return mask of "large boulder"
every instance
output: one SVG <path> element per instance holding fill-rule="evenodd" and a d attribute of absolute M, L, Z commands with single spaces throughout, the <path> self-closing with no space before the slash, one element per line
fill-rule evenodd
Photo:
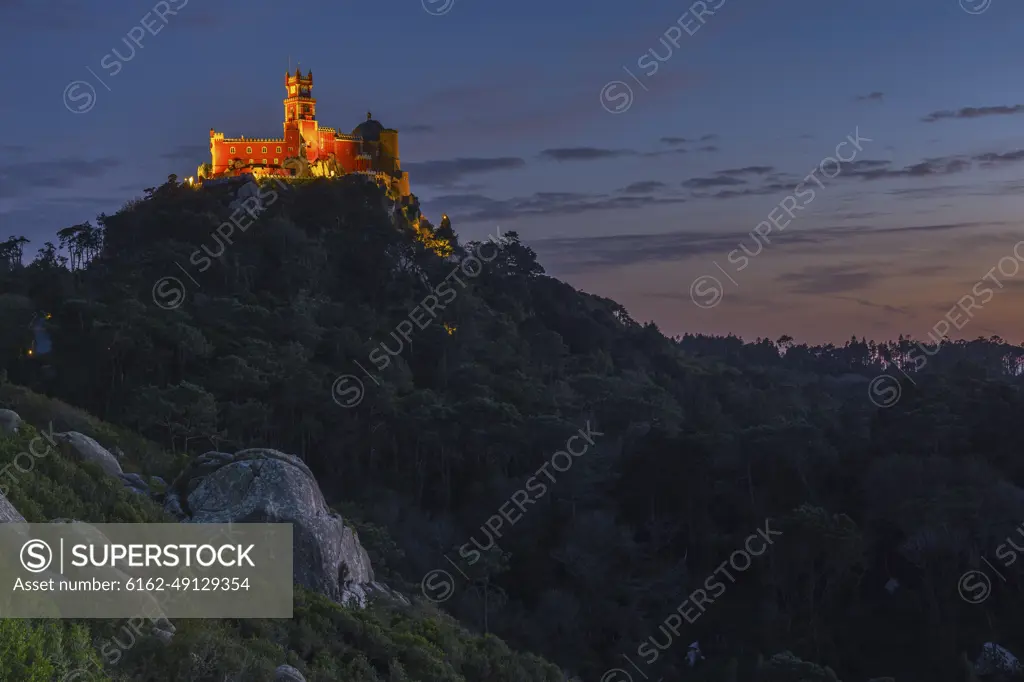
<path fill-rule="evenodd" d="M 0 493 L 0 523 L 25 523 L 27 522 L 8 500 L 8 499 Z"/>
<path fill-rule="evenodd" d="M 375 583 L 370 561 L 355 532 L 344 523 L 343 518 L 329 508 L 312 473 L 304 463 L 296 457 L 272 449 L 249 449 L 233 454 L 209 452 L 196 458 L 172 484 L 165 499 L 165 509 L 184 522 L 211 523 L 292 523 L 294 540 L 293 567 L 295 582 L 343 604 L 356 601 L 361 607 L 372 592 L 387 592 L 386 588 Z"/>
<path fill-rule="evenodd" d="M 13 433 L 18 433 L 21 425 L 23 423 L 19 414 L 11 410 L 7 409 L 0 409 L 0 432 Z"/>
<path fill-rule="evenodd" d="M 1011 675 L 1019 675 L 1024 669 L 1017 657 L 1004 647 L 988 641 L 983 646 L 977 661 L 974 665 L 974 672 L 980 676 Z"/>
<path fill-rule="evenodd" d="M 146 496 L 152 495 L 152 491 L 148 483 L 140 474 L 134 473 L 126 474 L 122 473 L 119 476 L 126 489 L 134 493 Z"/>
<path fill-rule="evenodd" d="M 66 444 L 77 458 L 83 461 L 95 463 L 108 475 L 115 476 L 122 474 L 122 470 L 117 458 L 92 438 L 81 433 L 72 431 L 73 432 L 57 433 L 53 437 L 59 442 Z"/>
<path fill-rule="evenodd" d="M 275 682 L 306 682 L 306 679 L 300 671 L 289 665 L 280 665 L 275 672 Z"/>

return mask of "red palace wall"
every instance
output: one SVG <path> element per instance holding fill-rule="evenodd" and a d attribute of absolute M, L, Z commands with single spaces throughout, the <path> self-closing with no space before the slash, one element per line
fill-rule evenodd
<path fill-rule="evenodd" d="M 273 164 L 276 157 L 278 163 L 283 162 L 285 158 L 296 155 L 297 151 L 288 152 L 288 146 L 283 139 L 263 139 L 223 140 L 211 139 L 211 155 L 214 174 L 225 172 L 231 159 L 238 158 L 247 163 L 251 157 L 255 163 L 261 163 L 265 157 L 269 164 Z M 268 148 L 266 154 L 262 151 L 264 147 Z M 235 153 L 231 153 L 231 148 L 235 149 Z M 251 147 L 252 152 L 246 152 Z"/>
<path fill-rule="evenodd" d="M 357 141 L 351 140 L 338 140 L 325 140 L 324 148 L 334 152 L 337 163 L 347 172 L 350 172 L 364 169 L 360 168 L 356 157 L 360 154 L 360 145 Z"/>
<path fill-rule="evenodd" d="M 277 158 L 277 166 L 289 157 L 298 155 L 298 148 L 294 140 L 274 139 L 229 140 L 211 139 L 211 156 L 214 175 L 226 172 L 231 159 L 238 158 L 247 164 L 250 158 L 257 164 L 262 164 L 264 157 L 271 166 Z M 319 132 L 319 145 L 307 147 L 307 157 L 311 163 L 316 161 L 320 155 L 324 157 L 333 152 L 337 162 L 346 172 L 350 172 L 368 169 L 368 161 L 357 158 L 361 152 L 360 142 L 356 140 L 334 139 L 334 134 L 330 132 Z M 266 154 L 262 151 L 266 147 Z"/>

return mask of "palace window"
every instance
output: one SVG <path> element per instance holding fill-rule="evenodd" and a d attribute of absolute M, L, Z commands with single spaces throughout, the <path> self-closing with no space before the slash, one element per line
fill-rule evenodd
<path fill-rule="evenodd" d="M 274 164 L 277 165 L 279 164 L 279 160 L 278 158 L 274 158 Z"/>
<path fill-rule="evenodd" d="M 294 152 L 294 147 L 290 146 L 288 148 L 289 153 L 290 152 Z"/>
<path fill-rule="evenodd" d="M 230 148 L 230 153 L 233 154 L 236 152 L 236 148 L 233 146 L 231 147 Z"/>
<path fill-rule="evenodd" d="M 252 153 L 252 147 L 247 147 L 246 150 L 247 153 Z"/>
<path fill-rule="evenodd" d="M 276 149 L 277 153 L 281 153 L 282 152 L 282 148 L 283 147 L 279 146 Z"/>
<path fill-rule="evenodd" d="M 267 153 L 267 148 L 265 145 L 262 149 L 263 154 L 264 153 Z"/>
<path fill-rule="evenodd" d="M 251 166 L 254 162 L 254 159 L 252 158 L 249 159 L 249 163 Z"/>
<path fill-rule="evenodd" d="M 267 159 L 263 157 L 262 162 L 265 166 L 267 163 Z"/>

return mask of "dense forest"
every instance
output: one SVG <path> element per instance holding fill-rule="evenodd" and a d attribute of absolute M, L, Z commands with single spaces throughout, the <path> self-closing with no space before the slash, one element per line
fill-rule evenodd
<path fill-rule="evenodd" d="M 610 300 L 583 293 L 546 274 L 533 251 L 511 231 L 480 243 L 462 243 L 446 217 L 436 227 L 412 205 L 396 204 L 381 188 L 357 178 L 262 185 L 263 202 L 246 230 L 221 230 L 237 205 L 237 184 L 192 187 L 173 178 L 111 215 L 65 229 L 32 259 L 21 237 L 0 244 L 0 403 L 41 429 L 54 409 L 81 411 L 144 472 L 171 480 L 198 454 L 260 447 L 295 454 L 313 471 L 330 504 L 356 523 L 377 567 L 414 605 L 351 611 L 300 591 L 296 622 L 201 622 L 186 624 L 173 649 L 146 648 L 122 679 L 228 680 L 225 666 L 184 670 L 176 658 L 214 637 L 235 670 L 253 656 L 252 679 L 269 679 L 260 662 L 287 658 L 315 680 L 693 680 L 781 682 L 958 681 L 989 677 L 991 665 L 975 663 L 984 651 L 1024 652 L 1019 567 L 1003 559 L 1024 518 L 1024 464 L 1017 462 L 1016 418 L 1024 413 L 1024 349 L 998 339 L 851 340 L 842 346 L 690 335 L 671 339 Z M 10 498 L 28 519 L 159 520 L 161 514 L 81 473 L 53 469 Z M 58 646 L 69 656 L 95 657 L 87 642 L 105 636 L 102 624 L 0 622 L 1 659 Z M 0 454 L 23 447 L 0 436 Z M 78 488 L 62 495 L 58 480 Z"/>

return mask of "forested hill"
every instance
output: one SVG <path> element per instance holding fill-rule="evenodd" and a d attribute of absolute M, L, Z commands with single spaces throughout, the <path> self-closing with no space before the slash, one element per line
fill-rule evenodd
<path fill-rule="evenodd" d="M 19 265 L 17 240 L 9 241 L 0 264 L 0 348 L 8 381 L 64 401 L 158 443 L 175 457 L 151 458 L 148 473 L 172 478 L 191 456 L 266 446 L 303 458 L 331 503 L 353 518 L 385 528 L 392 542 L 374 554 L 391 579 L 438 602 L 471 629 L 496 634 L 516 649 L 541 655 L 585 681 L 623 682 L 613 667 L 655 680 L 866 681 L 967 680 L 986 641 L 1024 653 L 1019 578 L 1011 565 L 980 604 L 957 582 L 996 550 L 1024 519 L 1017 422 L 1024 411 L 1017 368 L 1021 350 L 996 340 L 939 347 L 855 342 L 839 347 L 704 337 L 667 338 L 652 324 L 638 324 L 615 302 L 582 293 L 545 274 L 534 253 L 511 231 L 484 243 L 461 245 L 446 218 L 436 228 L 412 207 L 396 207 L 381 189 L 360 179 L 262 185 L 256 200 L 231 182 L 196 189 L 171 180 L 115 214 L 62 232 L 71 259 L 45 245 L 31 265 Z M 53 348 L 29 354 L 41 327 Z M 454 580 L 439 599 L 439 568 Z"/>

